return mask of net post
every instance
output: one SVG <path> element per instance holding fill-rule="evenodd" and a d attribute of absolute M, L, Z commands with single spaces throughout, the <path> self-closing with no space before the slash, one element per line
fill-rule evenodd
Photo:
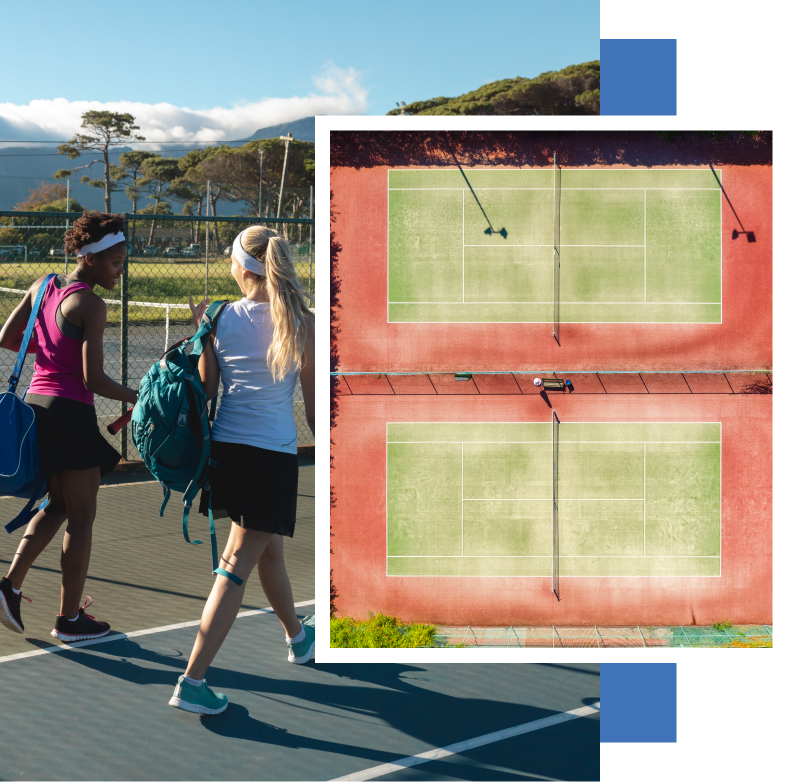
<path fill-rule="evenodd" d="M 552 427 L 553 485 L 552 530 L 553 534 L 552 557 L 552 591 L 558 600 L 560 600 L 559 589 L 559 567 L 558 512 L 558 446 L 559 420 L 554 410 L 551 415 Z"/>

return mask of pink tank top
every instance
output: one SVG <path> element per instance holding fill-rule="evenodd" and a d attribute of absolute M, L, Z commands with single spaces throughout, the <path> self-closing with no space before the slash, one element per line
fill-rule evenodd
<path fill-rule="evenodd" d="M 56 286 L 57 277 L 49 281 L 43 298 L 35 325 L 36 356 L 32 380 L 28 389 L 28 393 L 48 396 L 63 397 L 94 405 L 94 394 L 85 388 L 83 377 L 82 339 L 64 334 L 58 325 L 57 313 L 61 303 L 66 297 L 79 290 L 91 289 L 87 283 L 77 282 L 61 289 Z"/>

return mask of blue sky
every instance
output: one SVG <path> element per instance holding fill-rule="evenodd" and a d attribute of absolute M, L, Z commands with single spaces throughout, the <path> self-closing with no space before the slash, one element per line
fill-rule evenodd
<path fill-rule="evenodd" d="M 501 0 L 488 6 L 465 0 L 450 2 L 399 0 L 385 4 L 355 0 L 293 3 L 232 0 L 222 3 L 199 0 L 139 0 L 135 3 L 84 7 L 43 0 L 33 4 L 6 4 L 3 15 L 4 36 L 2 57 L 7 73 L 0 96 L 0 138 L 15 132 L 26 139 L 37 131 L 56 136 L 64 124 L 57 117 L 70 115 L 67 104 L 86 102 L 145 104 L 153 108 L 136 114 L 146 118 L 148 136 L 182 126 L 182 137 L 194 137 L 198 123 L 191 115 L 153 109 L 158 103 L 210 117 L 205 126 L 229 125 L 236 132 L 260 120 L 269 125 L 311 113 L 385 114 L 398 101 L 412 102 L 441 95 L 454 96 L 503 77 L 530 76 L 599 57 L 599 0 Z M 245 106 L 238 121 L 228 121 L 228 114 Z"/>

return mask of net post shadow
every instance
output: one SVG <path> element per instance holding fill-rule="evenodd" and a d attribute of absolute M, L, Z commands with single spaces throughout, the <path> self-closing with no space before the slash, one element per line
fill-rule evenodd
<path fill-rule="evenodd" d="M 732 237 L 735 241 L 740 235 L 746 235 L 748 243 L 753 243 L 757 241 L 753 231 L 746 231 L 733 206 L 712 164 L 709 164 L 711 170 L 719 186 L 722 193 L 729 205 L 733 214 L 741 229 L 742 230 L 733 229 L 732 233 Z"/>
<path fill-rule="evenodd" d="M 494 228 L 470 183 L 455 154 L 452 150 L 448 150 L 457 168 L 460 172 L 468 188 L 473 196 L 483 215 L 485 220 L 488 224 L 488 228 L 483 231 L 485 235 L 499 234 L 503 239 L 507 238 L 508 234 L 504 226 L 498 232 Z"/>

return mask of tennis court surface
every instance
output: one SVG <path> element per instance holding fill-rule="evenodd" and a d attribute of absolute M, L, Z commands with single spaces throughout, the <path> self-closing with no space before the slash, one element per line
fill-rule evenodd
<path fill-rule="evenodd" d="M 332 580 L 336 613 L 362 619 L 371 611 L 438 625 L 471 627 L 686 626 L 715 624 L 772 625 L 771 395 L 768 375 L 563 374 L 576 390 L 539 392 L 528 373 L 459 376 L 431 375 L 343 375 L 335 378 L 332 417 Z"/>
<path fill-rule="evenodd" d="M 550 423 L 394 423 L 387 425 L 387 575 L 392 576 L 550 576 L 554 559 L 560 558 L 560 576 L 720 576 L 720 425 L 715 423 L 562 423 L 554 426 Z M 560 537 L 560 553 L 553 541 L 553 504 L 555 499 Z"/>
<path fill-rule="evenodd" d="M 482 170 L 390 170 L 388 178 L 388 318 L 389 322 L 553 322 L 554 316 L 563 323 L 623 322 L 720 323 L 722 314 L 721 285 L 722 269 L 721 246 L 722 209 L 721 170 L 698 169 Z"/>
<path fill-rule="evenodd" d="M 332 370 L 343 373 L 472 372 L 557 370 L 621 372 L 768 371 L 772 365 L 772 173 L 770 140 L 737 134 L 698 136 L 685 146 L 646 132 L 336 132 L 331 137 Z"/>

